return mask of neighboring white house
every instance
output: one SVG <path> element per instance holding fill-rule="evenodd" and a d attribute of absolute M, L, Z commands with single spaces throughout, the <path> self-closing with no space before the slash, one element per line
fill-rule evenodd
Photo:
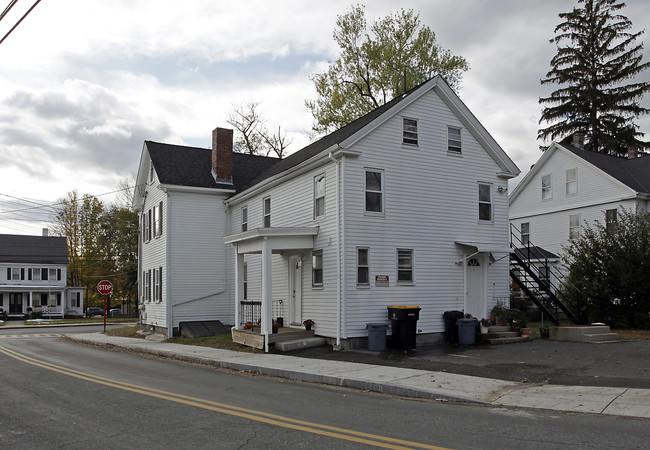
<path fill-rule="evenodd" d="M 509 249 L 507 182 L 520 171 L 446 83 L 437 76 L 352 123 L 280 161 L 266 161 L 270 167 L 243 182 L 238 182 L 238 157 L 244 165 L 243 155 L 231 153 L 231 142 L 221 143 L 226 130 L 215 129 L 211 166 L 207 155 L 196 166 L 196 178 L 210 177 L 202 187 L 171 183 L 159 176 L 167 157 L 174 160 L 179 172 L 190 154 L 210 154 L 209 150 L 154 144 L 167 152 L 152 151 L 153 143 L 145 142 L 134 206 L 142 212 L 140 290 L 146 313 L 143 323 L 166 329 L 170 336 L 180 321 L 216 318 L 243 329 L 247 303 L 260 303 L 262 336 L 271 333 L 271 320 L 281 316 L 285 326 L 301 327 L 305 318 L 315 321 L 315 333 L 336 345 L 353 346 L 357 338 L 367 337 L 366 323 L 388 322 L 387 305 L 416 305 L 421 308 L 417 329 L 419 341 L 444 331 L 443 312 L 460 309 L 478 318 L 486 317 L 495 301 L 509 297 L 508 257 Z"/>
<path fill-rule="evenodd" d="M 83 287 L 66 287 L 66 279 L 68 259 L 68 251 L 65 237 L 10 235 L 0 234 L 0 308 L 7 312 L 9 317 L 25 317 L 30 311 L 39 312 L 52 316 L 83 316 Z"/>
<path fill-rule="evenodd" d="M 593 224 L 596 220 L 606 225 L 616 222 L 621 209 L 626 209 L 633 212 L 650 210 L 650 156 L 638 157 L 633 151 L 628 159 L 584 150 L 579 147 L 553 143 L 544 153 L 510 195 L 510 221 L 516 231 L 517 238 L 559 256 L 563 253 L 562 247 L 580 236 L 584 224 Z"/>

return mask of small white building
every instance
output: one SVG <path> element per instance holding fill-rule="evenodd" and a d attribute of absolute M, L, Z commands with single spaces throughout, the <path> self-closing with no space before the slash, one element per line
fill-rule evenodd
<path fill-rule="evenodd" d="M 83 287 L 66 287 L 68 251 L 65 237 L 10 235 L 1 234 L 0 239 L 0 307 L 11 317 L 26 317 L 30 311 L 42 312 L 45 317 L 83 316 Z"/>
<path fill-rule="evenodd" d="M 268 168 L 244 155 L 232 153 L 232 131 L 215 129 L 212 151 L 145 142 L 134 205 L 141 213 L 140 293 L 145 309 L 144 324 L 164 328 L 170 336 L 181 321 L 217 319 L 234 325 L 235 332 L 244 328 L 252 308 L 259 307 L 260 330 L 268 343 L 272 320 L 282 317 L 285 326 L 302 328 L 304 320 L 312 318 L 316 335 L 328 338 L 333 345 L 352 346 L 367 336 L 366 323 L 388 323 L 388 305 L 418 305 L 421 309 L 417 326 L 418 340 L 434 339 L 444 331 L 443 312 L 460 309 L 478 318 L 487 317 L 493 304 L 509 295 L 508 253 L 509 249 L 507 181 L 520 171 L 441 77 L 436 77 L 357 120 L 282 160 L 261 159 Z M 193 167 L 194 178 L 204 180 L 202 186 L 189 185 L 188 155 L 202 155 Z M 168 174 L 188 177 L 173 184 Z"/>

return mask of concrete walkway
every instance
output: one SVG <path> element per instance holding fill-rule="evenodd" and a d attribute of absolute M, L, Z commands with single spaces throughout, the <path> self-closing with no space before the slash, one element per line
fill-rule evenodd
<path fill-rule="evenodd" d="M 90 345 L 116 348 L 240 371 L 249 372 L 307 382 L 320 383 L 409 397 L 471 402 L 501 406 L 510 406 L 561 411 L 650 418 L 650 390 L 619 387 L 569 386 L 542 384 L 531 384 L 441 372 L 374 365 L 361 363 L 303 358 L 288 355 L 248 353 L 204 347 L 183 345 L 139 339 L 109 336 L 99 333 L 66 335 L 70 340 Z"/>

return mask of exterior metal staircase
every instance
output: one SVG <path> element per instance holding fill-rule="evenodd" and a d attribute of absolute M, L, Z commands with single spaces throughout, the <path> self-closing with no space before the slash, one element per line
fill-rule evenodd
<path fill-rule="evenodd" d="M 576 325 L 580 324 L 579 320 L 557 296 L 560 295 L 566 299 L 578 300 L 580 293 L 578 289 L 567 281 L 554 270 L 543 250 L 535 246 L 528 240 L 523 242 L 518 229 L 511 223 L 510 228 L 510 245 L 515 250 L 510 259 L 510 277 L 521 289 L 524 294 L 544 313 L 544 317 L 549 319 L 556 326 L 560 325 L 560 318 L 562 314 Z"/>

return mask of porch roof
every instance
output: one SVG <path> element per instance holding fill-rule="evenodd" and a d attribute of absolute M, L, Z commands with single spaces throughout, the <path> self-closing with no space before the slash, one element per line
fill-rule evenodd
<path fill-rule="evenodd" d="M 496 243 L 474 242 L 462 241 L 455 241 L 455 244 L 462 246 L 473 248 L 476 252 L 481 253 L 514 253 L 514 249 L 507 245 Z"/>
<path fill-rule="evenodd" d="M 241 254 L 248 253 L 262 253 L 263 242 L 266 240 L 271 251 L 276 253 L 283 250 L 306 249 L 314 248 L 313 237 L 317 235 L 319 231 L 319 227 L 271 227 L 267 228 L 257 228 L 240 233 L 224 237 L 225 243 L 235 244 L 237 248 L 237 253 Z"/>

